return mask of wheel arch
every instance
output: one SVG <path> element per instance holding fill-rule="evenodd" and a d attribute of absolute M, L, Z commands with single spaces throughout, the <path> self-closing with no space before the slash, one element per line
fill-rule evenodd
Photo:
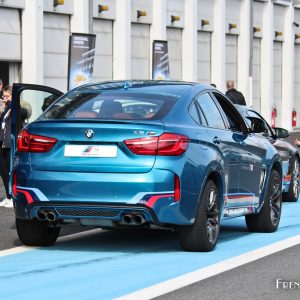
<path fill-rule="evenodd" d="M 277 157 L 271 164 L 267 171 L 264 184 L 263 191 L 260 196 L 260 203 L 258 209 L 257 207 L 257 212 L 258 214 L 261 210 L 263 206 L 268 188 L 270 183 L 270 179 L 272 171 L 272 170 L 276 170 L 279 174 L 282 182 L 283 178 L 282 179 L 283 173 L 281 162 L 279 158 Z"/>
<path fill-rule="evenodd" d="M 271 169 L 272 171 L 273 169 L 276 170 L 280 175 L 282 179 L 282 177 L 283 173 L 281 163 L 277 160 L 275 161 L 274 162 Z"/>
<path fill-rule="evenodd" d="M 216 185 L 219 193 L 220 204 L 220 208 L 221 212 L 223 211 L 224 201 L 224 184 L 222 175 L 217 171 L 216 170 L 212 170 L 208 175 L 205 181 L 205 184 L 208 180 L 212 180 Z M 203 186 L 204 188 L 204 185 Z"/>
<path fill-rule="evenodd" d="M 290 163 L 289 167 L 288 174 L 290 174 L 291 178 L 288 185 L 288 188 L 285 189 L 282 195 L 283 199 L 283 201 L 288 202 L 297 202 L 299 197 L 299 181 L 297 180 L 298 181 L 298 185 L 297 194 L 295 194 L 295 186 L 294 182 L 295 178 L 294 179 L 295 173 L 295 163 L 297 163 L 299 167 L 300 161 L 299 154 L 296 150 L 296 152 L 292 152 L 292 158 L 290 159 Z M 296 176 L 299 178 L 299 175 Z M 299 168 L 298 171 L 299 173 Z"/>
<path fill-rule="evenodd" d="M 225 181 L 225 172 L 223 166 L 215 160 L 213 160 L 206 169 L 204 174 L 203 175 L 201 184 L 198 195 L 197 208 L 194 212 L 198 211 L 198 208 L 201 203 L 201 198 L 208 180 L 212 180 L 216 185 L 219 193 L 220 209 L 220 215 L 222 219 L 222 214 L 224 205 Z M 196 216 L 196 212 L 195 214 L 194 218 Z"/>

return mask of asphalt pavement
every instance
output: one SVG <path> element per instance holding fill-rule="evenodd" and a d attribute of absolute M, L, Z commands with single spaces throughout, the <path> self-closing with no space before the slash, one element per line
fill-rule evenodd
<path fill-rule="evenodd" d="M 300 203 L 284 203 L 283 214 L 279 230 L 275 233 L 270 234 L 248 233 L 243 218 L 234 219 L 225 221 L 222 227 L 219 243 L 214 251 L 209 253 L 190 253 L 181 251 L 178 243 L 176 234 L 171 232 L 142 230 L 108 231 L 95 230 L 87 232 L 80 236 L 76 235 L 67 240 L 60 239 L 55 246 L 46 248 L 30 249 L 24 253 L 18 253 L 0 257 L 0 299 L 34 299 L 39 295 L 45 294 L 57 299 L 113 299 L 190 272 L 267 245 L 300 234 L 300 223 L 299 219 Z M 300 288 L 284 289 L 276 289 L 276 283 L 277 279 L 300 283 L 300 244 L 247 264 L 198 282 L 157 298 L 162 300 L 201 299 L 273 299 L 300 299 Z M 0 207 L 0 251 L 22 245 L 18 239 L 14 224 L 14 214 L 13 209 Z M 62 229 L 62 235 L 83 231 L 83 227 L 72 227 Z M 0 196 L 4 199 L 4 189 L 0 184 Z"/>
<path fill-rule="evenodd" d="M 183 300 L 181 299 L 196 300 L 202 299 L 209 300 L 213 300 L 220 299 L 224 300 L 243 299 L 278 300 L 282 299 L 287 300 L 293 300 L 300 299 L 300 288 L 290 285 L 295 288 L 284 289 L 280 280 L 300 282 L 300 245 L 288 249 L 255 261 L 237 268 L 209 278 L 171 293 L 155 298 L 158 300 Z M 278 288 L 275 287 L 277 283 Z"/>
<path fill-rule="evenodd" d="M 14 211 L 12 208 L 8 208 L 0 207 L 0 250 L 2 250 L 18 246 L 22 245 L 21 244 L 17 236 L 17 235 L 15 227 L 14 215 Z M 4 199 L 5 197 L 5 191 L 3 185 L 1 181 L 0 188 L 0 200 Z"/>
<path fill-rule="evenodd" d="M 0 207 L 0 251 L 22 245 L 17 235 L 15 224 L 15 217 L 13 208 Z M 91 229 L 90 227 L 72 226 L 66 226 L 68 227 L 63 227 L 61 231 L 60 236 L 64 236 L 69 234 L 73 234 Z M 1 183 L 0 184 L 0 200 L 5 199 L 5 189 L 0 178 Z"/>

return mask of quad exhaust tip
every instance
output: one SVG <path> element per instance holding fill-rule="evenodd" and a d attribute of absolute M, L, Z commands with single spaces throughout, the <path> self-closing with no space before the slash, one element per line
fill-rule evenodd
<path fill-rule="evenodd" d="M 40 221 L 48 221 L 53 222 L 55 221 L 57 217 L 56 216 L 56 212 L 55 214 L 54 210 L 49 210 L 39 209 L 37 215 L 37 219 Z"/>
<path fill-rule="evenodd" d="M 144 216 L 139 214 L 135 215 L 127 214 L 122 217 L 122 223 L 123 223 L 127 225 L 140 225 L 144 223 L 145 221 Z"/>
<path fill-rule="evenodd" d="M 146 222 L 146 221 L 143 215 L 141 214 L 125 214 L 122 218 L 122 223 L 128 225 L 140 225 Z M 56 221 L 57 217 L 56 212 L 53 210 L 39 209 L 37 213 L 37 219 L 40 221 L 47 221 L 52 222 Z"/>

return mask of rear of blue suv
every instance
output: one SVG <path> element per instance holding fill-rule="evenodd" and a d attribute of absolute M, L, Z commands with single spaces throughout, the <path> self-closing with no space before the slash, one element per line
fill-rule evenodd
<path fill-rule="evenodd" d="M 219 150 L 220 145 L 206 140 L 206 129 L 195 122 L 194 113 L 191 109 L 194 94 L 202 93 L 203 87 L 188 83 L 151 83 L 139 84 L 130 88 L 112 84 L 107 89 L 101 85 L 93 85 L 76 89 L 57 100 L 37 120 L 24 127 L 17 136 L 12 173 L 12 192 L 15 206 L 17 231 L 22 242 L 27 245 L 51 245 L 57 240 L 61 224 L 79 223 L 84 226 L 92 226 L 106 228 L 119 228 L 136 226 L 165 228 L 179 230 L 180 241 L 184 249 L 195 251 L 209 251 L 214 248 L 219 233 L 220 221 L 227 204 L 234 216 L 255 213 L 264 205 L 263 196 L 268 193 L 269 186 L 280 181 L 280 174 L 263 169 L 253 191 L 238 192 L 239 176 L 226 168 L 227 161 Z M 190 242 L 194 233 L 187 231 L 197 225 L 200 217 L 203 224 L 202 236 L 196 246 Z M 239 172 L 239 162 L 232 165 L 229 159 L 228 169 Z M 236 207 L 231 203 L 233 195 L 236 203 L 239 198 L 246 207 Z M 277 229 L 280 213 L 275 224 L 273 230 Z M 226 124 L 225 116 L 215 104 Z M 230 177 L 230 185 L 228 190 L 228 177 L 228 173 Z M 277 210 L 281 210 L 280 198 Z M 270 182 L 266 177 L 273 174 Z M 238 157 L 238 146 L 234 155 Z M 241 130 L 246 130 L 241 122 Z M 272 154 L 273 161 L 277 158 Z M 253 199 L 258 199 L 253 205 Z M 235 156 L 228 154 L 231 159 Z"/>

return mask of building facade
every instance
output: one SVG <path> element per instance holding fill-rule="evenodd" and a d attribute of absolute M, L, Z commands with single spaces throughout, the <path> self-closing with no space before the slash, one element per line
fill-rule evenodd
<path fill-rule="evenodd" d="M 168 40 L 171 79 L 209 83 L 215 83 L 221 91 L 225 91 L 225 82 L 230 79 L 234 80 L 238 89 L 244 93 L 248 105 L 254 106 L 267 120 L 290 130 L 300 128 L 300 1 L 280 0 L 90 0 L 0 0 L 0 76 L 5 83 L 22 82 L 49 85 L 63 91 L 67 90 L 68 57 L 69 35 L 73 33 L 96 33 L 96 47 L 94 67 L 94 82 L 121 79 L 150 79 L 152 75 L 152 41 L 157 40 Z M 292 111 L 296 112 L 296 126 L 292 126 Z"/>

